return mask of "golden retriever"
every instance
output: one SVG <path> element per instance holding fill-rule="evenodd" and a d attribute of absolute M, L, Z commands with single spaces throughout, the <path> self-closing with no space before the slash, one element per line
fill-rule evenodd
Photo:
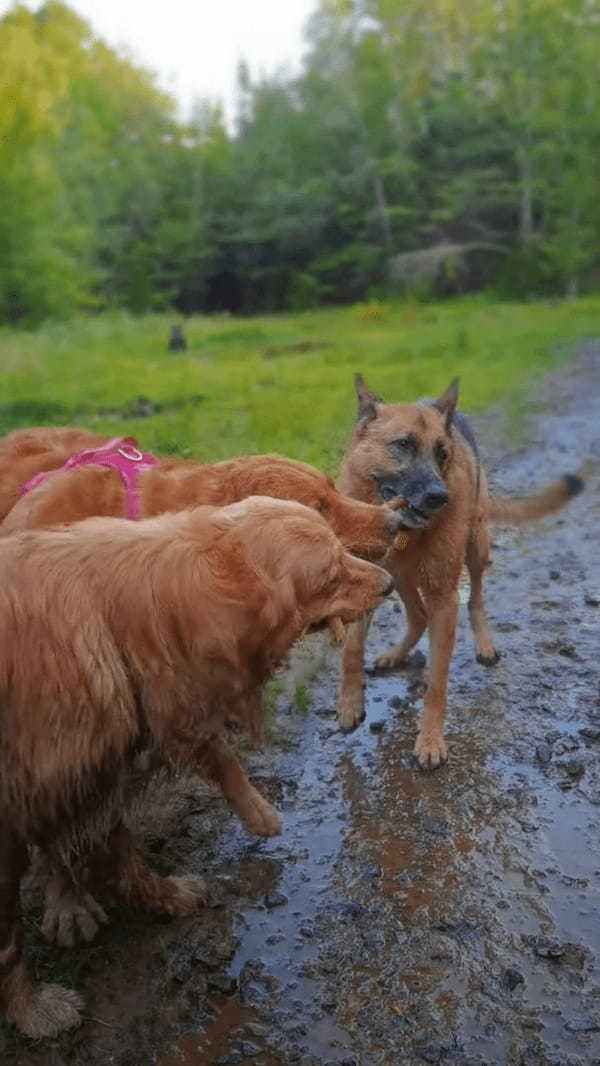
<path fill-rule="evenodd" d="M 183 765 L 219 777 L 219 746 L 225 722 L 235 715 L 243 727 L 253 727 L 260 685 L 296 640 L 315 627 L 350 623 L 375 607 L 393 586 L 387 572 L 346 552 L 322 516 L 300 504 L 258 497 L 221 509 L 203 508 L 139 522 L 94 518 L 61 530 L 26 532 L 0 541 L 0 1003 L 8 1020 L 30 1037 L 52 1036 L 80 1022 L 78 994 L 54 985 L 34 985 L 22 959 L 22 934 L 18 915 L 20 879 L 27 865 L 28 845 L 37 845 L 61 871 L 76 899 L 90 887 L 85 881 L 102 876 L 120 896 L 170 914 L 188 914 L 206 898 L 201 877 L 159 877 L 149 870 L 120 820 L 135 778 L 140 753 L 149 753 L 165 766 Z M 247 803 L 243 779 L 237 805 Z M 234 792 L 240 783 L 232 776 L 228 788 Z"/>
<path fill-rule="evenodd" d="M 263 495 L 298 501 L 321 512 L 347 549 L 361 557 L 376 560 L 384 555 L 402 524 L 401 504 L 394 501 L 394 509 L 350 499 L 337 490 L 331 478 L 307 464 L 272 455 L 236 458 L 212 464 L 172 458 L 159 459 L 156 466 L 140 474 L 138 486 L 140 515 L 145 517 L 207 504 L 223 506 L 251 495 Z M 86 466 L 66 471 L 59 470 L 75 453 L 106 444 L 107 438 L 74 429 L 33 428 L 13 432 L 0 441 L 0 520 L 2 533 L 69 523 L 97 515 L 126 516 L 126 496 L 122 479 L 116 471 L 100 466 Z M 56 470 L 43 485 L 21 497 L 22 488 L 34 474 Z"/>

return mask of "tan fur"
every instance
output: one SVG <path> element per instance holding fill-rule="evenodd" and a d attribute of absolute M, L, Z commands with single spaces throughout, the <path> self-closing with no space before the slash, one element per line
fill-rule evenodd
<path fill-rule="evenodd" d="M 490 521 L 497 524 L 514 525 L 533 523 L 545 517 L 562 509 L 569 500 L 580 491 L 581 487 L 578 483 L 578 479 L 567 474 L 537 493 L 523 498 L 514 500 L 492 495 L 488 499 L 488 517 Z"/>
<path fill-rule="evenodd" d="M 219 748 L 225 723 L 235 714 L 241 726 L 251 728 L 260 684 L 294 642 L 306 631 L 338 619 L 347 624 L 373 609 L 392 585 L 386 572 L 345 552 L 323 517 L 299 504 L 258 497 L 222 509 L 202 508 L 135 523 L 97 517 L 65 529 L 23 533 L 0 541 L 0 1003 L 6 1016 L 32 1037 L 50 1036 L 78 1022 L 78 1000 L 70 990 L 32 985 L 23 968 L 18 914 L 19 880 L 27 865 L 27 846 L 36 844 L 62 874 L 62 883 L 53 884 L 55 902 L 73 886 L 79 901 L 83 891 L 81 871 L 96 879 L 100 871 L 120 895 L 172 914 L 190 913 L 205 897 L 201 878 L 159 878 L 149 870 L 120 821 L 136 771 L 139 752 L 148 752 L 164 765 L 189 767 L 219 776 Z M 226 754 L 227 788 L 233 793 L 239 785 Z"/>
<path fill-rule="evenodd" d="M 403 550 L 392 548 L 384 563 L 394 579 L 406 609 L 407 631 L 402 642 L 377 658 L 378 667 L 391 668 L 402 664 L 427 627 L 430 641 L 429 678 L 415 751 L 422 767 L 436 767 L 448 756 L 443 735 L 449 665 L 455 639 L 459 580 L 464 563 L 468 567 L 471 583 L 469 611 L 478 662 L 492 666 L 499 658 L 490 633 L 483 602 L 482 578 L 490 559 L 490 519 L 508 522 L 532 521 L 559 509 L 583 487 L 578 478 L 568 475 L 535 496 L 516 501 L 496 499 L 488 494 L 486 479 L 474 451 L 453 422 L 458 391 L 456 382 L 433 404 L 384 404 L 370 392 L 361 378 L 356 379 L 360 414 L 342 465 L 339 486 L 346 493 L 371 504 L 379 501 L 376 477 L 396 476 L 401 487 L 411 470 L 411 461 L 392 442 L 410 439 L 419 453 L 438 473 L 447 490 L 448 503 L 422 527 L 407 531 Z M 367 618 L 349 630 L 344 651 L 343 674 L 337 713 L 343 730 L 353 729 L 363 718 L 363 652 L 368 623 Z M 446 453 L 442 463 L 436 461 L 436 447 Z"/>

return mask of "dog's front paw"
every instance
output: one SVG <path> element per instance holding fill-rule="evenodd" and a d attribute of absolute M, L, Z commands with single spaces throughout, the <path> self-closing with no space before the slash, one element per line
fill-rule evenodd
<path fill-rule="evenodd" d="M 447 747 L 442 733 L 432 733 L 421 730 L 417 737 L 414 752 L 422 769 L 434 769 L 440 766 L 447 758 Z"/>
<path fill-rule="evenodd" d="M 281 818 L 278 811 L 257 790 L 252 789 L 244 808 L 242 816 L 244 823 L 249 831 L 261 837 L 270 837 L 281 834 L 282 825 Z"/>
<path fill-rule="evenodd" d="M 338 702 L 337 709 L 337 718 L 341 729 L 345 732 L 349 732 L 355 729 L 363 720 L 365 716 L 364 701 L 364 697 L 362 689 L 359 691 L 341 695 Z"/>
<path fill-rule="evenodd" d="M 108 918 L 104 910 L 89 893 L 82 892 L 78 894 L 72 891 L 65 891 L 57 895 L 48 894 L 42 925 L 42 933 L 46 940 L 62 947 L 72 947 L 81 940 L 88 943 L 93 940 L 100 925 L 108 922 Z"/>
<path fill-rule="evenodd" d="M 52 1038 L 64 1031 L 77 1027 L 81 1022 L 80 1010 L 83 1006 L 83 1000 L 75 991 L 51 984 L 43 984 L 33 987 L 29 986 L 24 996 L 18 996 L 18 1002 L 9 1003 L 6 1013 L 8 1018 L 22 1033 L 33 1039 Z"/>

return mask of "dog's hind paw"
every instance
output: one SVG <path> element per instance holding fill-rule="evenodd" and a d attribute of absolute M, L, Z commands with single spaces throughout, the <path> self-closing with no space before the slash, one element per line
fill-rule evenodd
<path fill-rule="evenodd" d="M 89 943 L 93 940 L 100 925 L 108 922 L 108 918 L 102 907 L 87 893 L 76 894 L 72 891 L 65 891 L 56 895 L 49 890 L 41 930 L 46 940 L 62 947 L 71 947 L 81 940 Z"/>
<path fill-rule="evenodd" d="M 282 825 L 281 818 L 278 811 L 256 789 L 252 788 L 250 795 L 245 798 L 244 809 L 240 813 L 246 828 L 251 832 L 262 837 L 269 837 L 281 834 Z"/>
<path fill-rule="evenodd" d="M 394 646 L 387 651 L 379 654 L 375 660 L 375 666 L 376 670 L 388 670 L 408 666 L 408 657 L 404 651 L 400 650 L 400 646 Z"/>
<path fill-rule="evenodd" d="M 208 901 L 208 890 L 205 880 L 199 875 L 184 875 L 182 876 L 173 876 L 160 879 L 160 896 L 156 901 L 156 907 L 162 912 L 174 917 L 185 917 L 194 913 Z"/>
<path fill-rule="evenodd" d="M 500 661 L 501 655 L 493 646 L 491 650 L 487 654 L 479 653 L 476 656 L 477 662 L 487 667 L 491 667 L 495 665 Z"/>
<path fill-rule="evenodd" d="M 447 760 L 447 747 L 442 734 L 434 734 L 421 731 L 417 737 L 414 752 L 422 769 L 434 769 L 438 767 Z"/>
<path fill-rule="evenodd" d="M 51 1038 L 66 1030 L 72 1029 L 78 1026 L 82 1020 L 80 1012 L 83 1006 L 83 1000 L 75 991 L 52 984 L 44 984 L 33 987 L 29 986 L 18 1002 L 12 1001 L 7 1010 L 7 1018 L 24 1034 L 33 1039 Z"/>

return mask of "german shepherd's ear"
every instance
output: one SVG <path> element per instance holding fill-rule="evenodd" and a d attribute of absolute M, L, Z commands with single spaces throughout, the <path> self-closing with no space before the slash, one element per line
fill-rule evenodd
<path fill-rule="evenodd" d="M 361 374 L 355 374 L 355 386 L 358 403 L 358 408 L 357 417 L 358 421 L 363 421 L 367 423 L 373 420 L 377 417 L 377 411 L 376 406 L 378 402 L 381 402 L 378 397 L 369 390 Z"/>
<path fill-rule="evenodd" d="M 451 426 L 458 400 L 459 390 L 459 379 L 455 378 L 441 396 L 433 402 L 433 406 L 443 415 L 445 415 L 445 426 L 447 433 Z"/>

